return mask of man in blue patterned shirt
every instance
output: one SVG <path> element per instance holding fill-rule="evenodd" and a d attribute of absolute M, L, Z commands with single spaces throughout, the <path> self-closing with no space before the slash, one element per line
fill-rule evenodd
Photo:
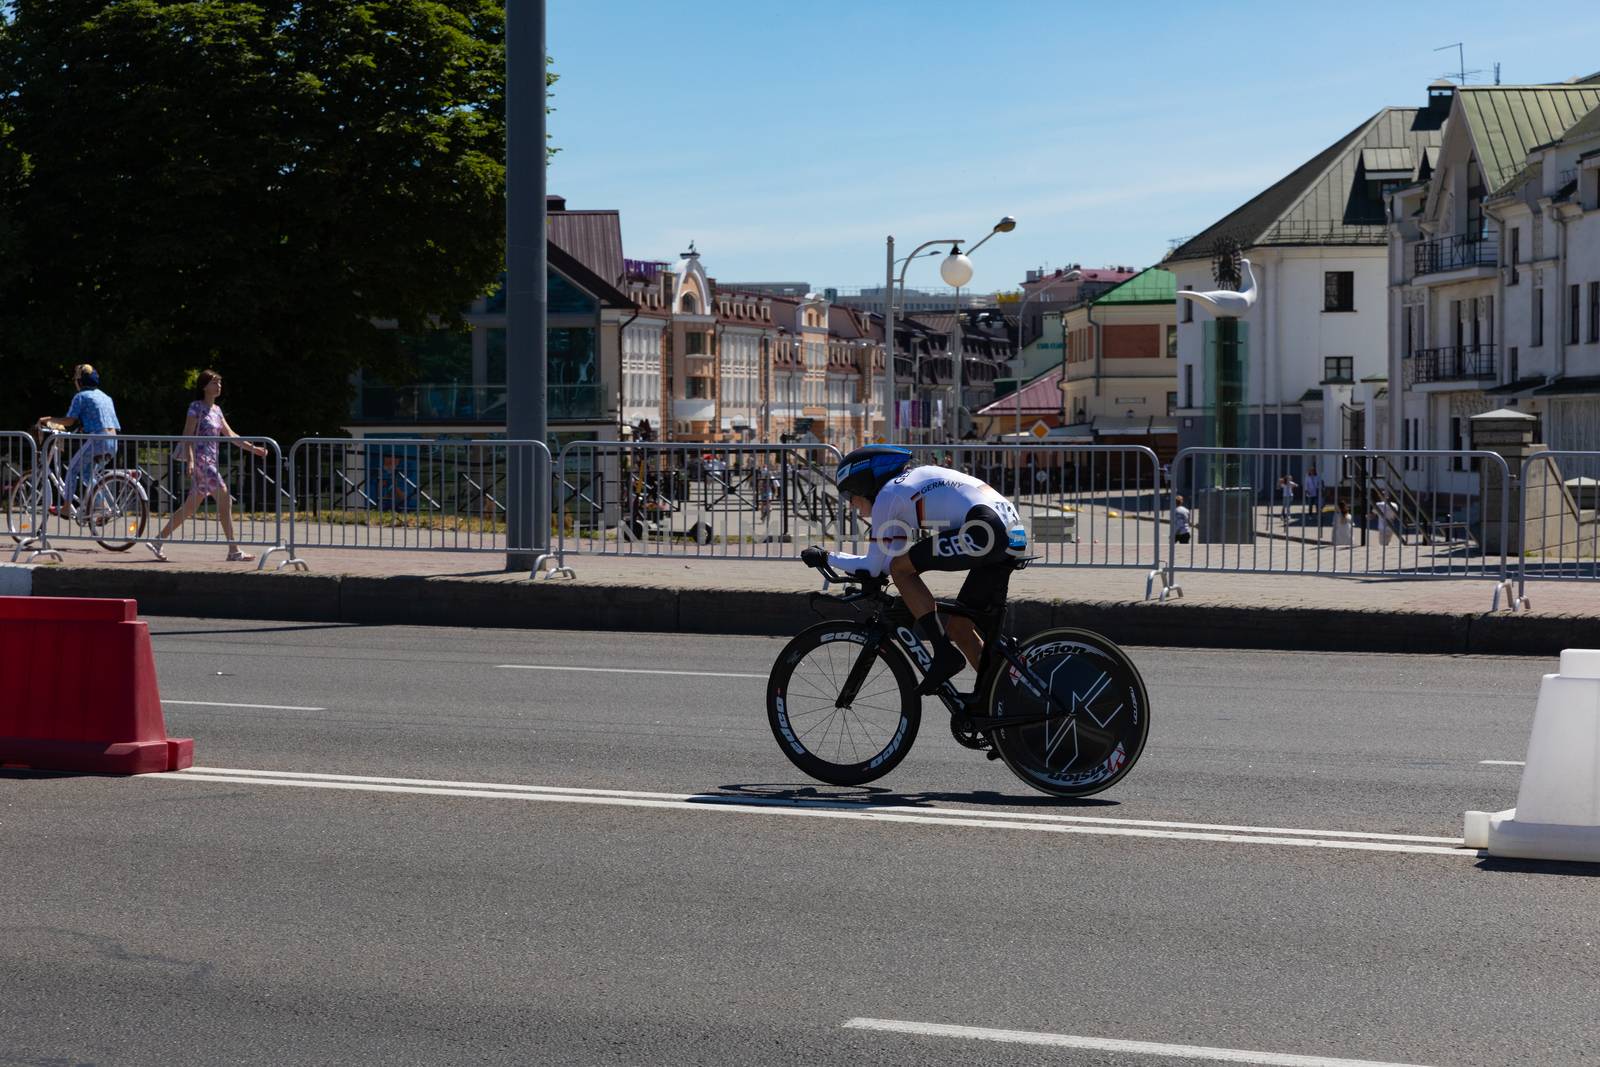
<path fill-rule="evenodd" d="M 88 442 L 80 448 L 70 464 L 66 481 L 68 504 L 76 497 L 80 483 L 85 480 L 84 469 L 97 458 L 113 455 L 116 443 L 110 440 L 120 429 L 112 399 L 99 389 L 99 374 L 91 364 L 80 364 L 74 370 L 74 383 L 78 390 L 65 416 L 59 419 L 46 416 L 39 420 L 40 427 L 61 430 L 76 429 L 83 434 L 95 435 L 106 439 Z"/>

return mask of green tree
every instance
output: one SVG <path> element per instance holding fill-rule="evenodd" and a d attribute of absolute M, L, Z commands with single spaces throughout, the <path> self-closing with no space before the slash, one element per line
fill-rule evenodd
<path fill-rule="evenodd" d="M 193 0 L 20 0 L 0 10 L 0 378 L 0 425 L 17 426 L 64 405 L 72 363 L 100 364 L 128 432 L 173 432 L 181 427 L 185 378 L 198 367 L 213 366 L 227 377 L 229 420 L 242 430 L 281 438 L 335 431 L 348 408 L 350 375 L 362 366 L 400 380 L 407 371 L 392 323 L 409 332 L 459 323 L 459 311 L 495 279 L 504 258 L 503 9 L 491 0 Z"/>

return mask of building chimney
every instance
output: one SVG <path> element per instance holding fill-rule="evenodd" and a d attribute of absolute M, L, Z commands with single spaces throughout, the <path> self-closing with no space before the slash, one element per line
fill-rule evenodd
<path fill-rule="evenodd" d="M 567 210 L 565 198 L 557 195 L 547 195 L 547 212 L 564 212 Z"/>
<path fill-rule="evenodd" d="M 1443 116 L 1448 114 L 1457 88 L 1453 82 L 1441 79 L 1429 84 L 1427 92 L 1427 111 L 1431 114 Z"/>

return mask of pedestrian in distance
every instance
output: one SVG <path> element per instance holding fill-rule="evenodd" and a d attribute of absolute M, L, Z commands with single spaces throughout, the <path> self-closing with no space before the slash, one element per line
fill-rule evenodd
<path fill-rule="evenodd" d="M 1387 547 L 1392 539 L 1398 534 L 1399 522 L 1399 509 L 1390 492 L 1385 490 L 1381 494 L 1370 515 L 1377 519 L 1380 546 Z"/>
<path fill-rule="evenodd" d="M 1337 502 L 1332 534 L 1332 544 L 1336 547 L 1353 547 L 1353 521 L 1349 505 L 1342 500 Z"/>
<path fill-rule="evenodd" d="M 1185 504 L 1185 498 L 1180 495 L 1174 497 L 1174 504 L 1171 515 L 1171 522 L 1174 542 L 1182 544 L 1189 544 L 1191 540 L 1192 516 L 1190 511 Z"/>
<path fill-rule="evenodd" d="M 1278 487 L 1281 503 L 1281 518 L 1283 526 L 1287 526 L 1290 520 L 1290 514 L 1295 492 L 1299 487 L 1288 474 L 1280 476 Z"/>
<path fill-rule="evenodd" d="M 117 446 L 112 439 L 121 430 L 112 398 L 99 389 L 100 375 L 94 366 L 86 363 L 75 366 L 73 375 L 76 392 L 65 416 L 58 418 L 43 416 L 37 422 L 38 428 L 65 431 L 76 429 L 83 434 L 104 438 L 85 443 L 74 456 L 69 465 L 66 481 L 67 500 L 63 502 L 63 510 L 68 510 L 77 496 L 80 485 L 89 481 L 84 469 L 96 460 L 113 455 Z"/>
<path fill-rule="evenodd" d="M 268 456 L 267 448 L 242 440 L 228 424 L 217 401 L 222 389 L 222 377 L 210 369 L 200 372 L 196 386 L 197 399 L 189 405 L 183 434 L 185 438 L 204 437 L 218 440 L 201 442 L 185 441 L 180 447 L 189 468 L 190 492 L 180 508 L 168 520 L 156 537 L 146 544 L 158 561 L 167 562 L 162 545 L 182 523 L 189 519 L 209 496 L 216 500 L 218 517 L 228 544 L 227 561 L 232 562 L 247 562 L 255 559 L 254 555 L 240 549 L 235 537 L 232 518 L 232 498 L 219 467 L 219 445 L 222 438 L 234 439 L 240 447 L 258 456 Z"/>
<path fill-rule="evenodd" d="M 1316 467 L 1313 463 L 1308 469 L 1303 486 L 1303 502 L 1307 511 L 1313 513 L 1320 513 L 1323 482 Z"/>

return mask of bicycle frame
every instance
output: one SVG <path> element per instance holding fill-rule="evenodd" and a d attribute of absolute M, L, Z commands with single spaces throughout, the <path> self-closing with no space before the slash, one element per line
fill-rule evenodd
<path fill-rule="evenodd" d="M 951 682 L 946 682 L 936 694 L 962 730 L 986 734 L 1001 728 L 1017 728 L 1062 719 L 1077 720 L 1076 727 L 1082 737 L 1097 739 L 1109 745 L 1114 739 L 1109 732 L 1083 722 L 1074 709 L 1065 706 L 1046 680 L 1039 678 L 1020 654 L 1020 647 L 1014 638 L 1001 632 L 1005 608 L 979 612 L 953 601 L 938 600 L 938 610 L 968 618 L 977 625 L 985 648 L 972 698 L 978 698 L 987 691 L 997 673 L 1009 666 L 1032 696 L 1050 703 L 1055 711 L 1032 715 L 973 715 L 968 696 L 960 693 Z M 925 678 L 933 657 L 920 637 L 911 629 L 912 619 L 903 601 L 886 593 L 882 579 L 872 582 L 877 587 L 869 592 L 864 582 L 859 593 L 826 599 L 853 606 L 867 600 L 874 606 L 866 621 L 868 636 L 834 704 L 843 708 L 854 701 L 867 677 L 874 658 L 886 640 L 904 655 L 920 678 Z"/>

